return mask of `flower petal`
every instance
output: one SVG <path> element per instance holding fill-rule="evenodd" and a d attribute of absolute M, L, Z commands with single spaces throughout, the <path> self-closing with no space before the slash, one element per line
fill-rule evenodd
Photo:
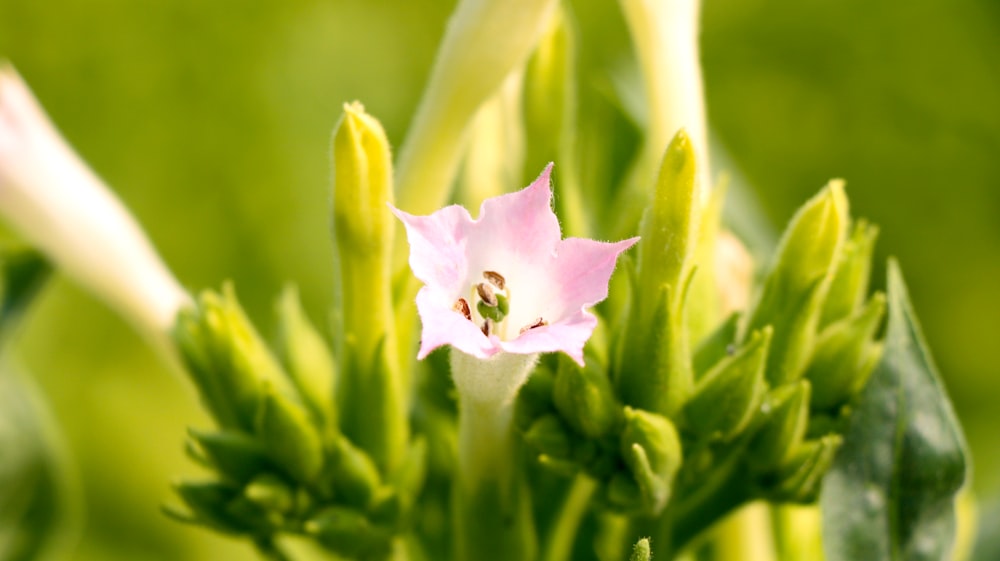
<path fill-rule="evenodd" d="M 457 205 L 452 205 L 427 216 L 415 216 L 393 207 L 392 211 L 404 224 L 410 246 L 409 264 L 415 276 L 424 283 L 454 295 L 461 293 L 467 274 L 468 262 L 466 249 L 468 236 L 473 222 L 466 209 Z"/>
<path fill-rule="evenodd" d="M 556 323 L 527 330 L 514 340 L 499 342 L 500 346 L 504 351 L 514 353 L 564 352 L 580 365 L 584 366 L 583 349 L 585 344 L 592 334 L 597 324 L 597 317 L 582 309 Z"/>
<path fill-rule="evenodd" d="M 546 306 L 547 317 L 557 321 L 565 315 L 571 315 L 582 308 L 591 306 L 605 299 L 608 294 L 608 285 L 619 255 L 637 242 L 639 238 L 635 237 L 615 243 L 609 243 L 579 238 L 570 238 L 560 241 L 557 247 L 557 255 L 550 271 L 550 284 L 558 288 Z"/>
<path fill-rule="evenodd" d="M 450 296 L 430 286 L 425 286 L 417 293 L 416 304 L 423 325 L 418 359 L 422 359 L 439 346 L 450 345 L 470 355 L 483 359 L 488 358 L 501 350 L 495 337 L 487 338 L 476 325 L 452 309 L 454 302 L 449 300 Z"/>
<path fill-rule="evenodd" d="M 501 254 L 496 257 L 502 261 L 540 264 L 549 259 L 561 237 L 558 220 L 551 207 L 551 194 L 550 177 L 553 165 L 549 164 L 534 182 L 520 191 L 488 199 L 482 205 L 469 244 L 470 256 L 484 253 Z"/>

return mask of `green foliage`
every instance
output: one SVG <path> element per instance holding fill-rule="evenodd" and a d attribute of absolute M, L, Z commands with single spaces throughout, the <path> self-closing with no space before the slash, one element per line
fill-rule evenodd
<path fill-rule="evenodd" d="M 888 298 L 889 320 L 883 357 L 857 404 L 846 433 L 844 447 L 826 480 L 827 491 L 821 501 L 824 514 L 824 546 L 829 561 L 900 559 L 925 561 L 949 559 L 954 542 L 955 522 L 955 496 L 966 480 L 968 469 L 964 436 L 944 391 L 913 311 L 899 267 L 893 260 L 888 272 Z"/>
<path fill-rule="evenodd" d="M 204 402 L 219 426 L 219 431 L 190 431 L 189 455 L 214 473 L 211 480 L 177 483 L 174 488 L 186 508 L 166 507 L 166 512 L 177 519 L 249 538 L 264 552 L 280 551 L 277 542 L 282 535 L 310 536 L 329 550 L 344 555 L 377 559 L 390 554 L 396 537 L 407 530 L 415 501 L 422 488 L 426 446 L 419 442 L 398 452 L 401 458 L 397 468 L 386 472 L 369 451 L 353 443 L 337 423 L 333 354 L 300 309 L 293 290 L 286 290 L 277 308 L 281 320 L 279 342 L 283 361 L 279 363 L 244 313 L 230 285 L 222 293 L 204 292 L 195 307 L 180 313 L 174 339 Z"/>
<path fill-rule="evenodd" d="M 10 561 L 27 561 L 66 554 L 80 523 L 79 496 L 66 462 L 66 452 L 55 432 L 54 421 L 47 410 L 35 385 L 11 367 L 6 357 L 8 334 L 17 327 L 18 321 L 44 283 L 49 271 L 47 263 L 36 252 L 4 248 L 0 253 L 0 373 L 0 558 Z"/>
<path fill-rule="evenodd" d="M 49 267 L 45 260 L 36 252 L 28 250 L 11 250 L 5 248 L 0 255 L 0 340 L 6 337 L 7 332 L 16 322 L 21 313 L 28 305 L 47 277 L 49 272 Z"/>

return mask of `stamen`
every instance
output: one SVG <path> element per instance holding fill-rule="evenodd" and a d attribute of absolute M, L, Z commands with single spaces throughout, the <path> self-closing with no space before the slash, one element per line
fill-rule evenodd
<path fill-rule="evenodd" d="M 471 311 L 470 307 L 467 301 L 463 298 L 459 298 L 453 306 L 453 310 L 458 312 L 462 314 L 467 320 L 472 320 Z"/>
<path fill-rule="evenodd" d="M 548 325 L 546 321 L 540 317 L 535 320 L 535 322 L 520 329 L 520 333 L 522 334 L 532 329 Z"/>
<path fill-rule="evenodd" d="M 492 322 L 490 319 L 486 319 L 483 323 L 481 329 L 483 334 L 488 337 L 490 335 Z"/>
<path fill-rule="evenodd" d="M 483 277 L 492 284 L 498 289 L 502 291 L 505 289 L 505 279 L 502 275 L 497 272 L 493 271 L 483 271 Z"/>
<path fill-rule="evenodd" d="M 495 307 L 499 304 L 497 298 L 492 288 L 486 283 L 480 283 L 475 287 L 479 296 L 486 305 L 490 307 Z"/>

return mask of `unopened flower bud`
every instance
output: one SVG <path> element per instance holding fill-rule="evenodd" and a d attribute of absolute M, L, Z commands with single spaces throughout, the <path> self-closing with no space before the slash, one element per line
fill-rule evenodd
<path fill-rule="evenodd" d="M 222 476 L 227 479 L 241 484 L 247 482 L 256 475 L 267 469 L 269 463 L 264 449 L 260 441 L 244 433 L 227 431 L 208 433 L 193 430 L 189 430 L 189 435 L 194 442 L 200 455 Z"/>
<path fill-rule="evenodd" d="M 351 508 L 341 507 L 329 507 L 321 511 L 314 517 L 305 523 L 304 529 L 307 534 L 315 537 L 322 545 L 343 556 L 354 559 L 359 558 L 381 558 L 387 555 L 391 546 L 391 533 L 372 524 L 362 512 Z"/>
<path fill-rule="evenodd" d="M 762 293 L 751 315 L 748 328 L 753 331 L 770 324 L 774 329 L 767 374 L 768 381 L 775 386 L 797 379 L 801 376 L 813 349 L 816 328 L 824 296 L 835 269 L 848 223 L 848 209 L 842 181 L 836 179 L 801 207 L 789 224 L 779 244 L 773 264 L 767 276 Z"/>
<path fill-rule="evenodd" d="M 553 395 L 555 405 L 562 416 L 576 431 L 590 438 L 599 438 L 610 433 L 621 419 L 622 407 L 615 397 L 605 369 L 595 360 L 588 361 L 585 367 L 581 367 L 565 357 L 560 357 Z"/>
<path fill-rule="evenodd" d="M 620 452 L 634 480 L 640 489 L 644 508 L 651 513 L 659 513 L 666 504 L 671 494 L 674 478 L 682 462 L 682 452 L 680 440 L 673 423 L 665 417 L 642 410 L 625 407 L 625 425 L 620 437 Z"/>
<path fill-rule="evenodd" d="M 818 495 L 821 483 L 843 441 L 841 435 L 831 434 L 818 439 L 804 442 L 778 472 L 776 484 L 769 487 L 768 494 L 771 500 L 804 503 L 814 501 Z"/>
<path fill-rule="evenodd" d="M 549 414 L 537 419 L 524 434 L 524 442 L 540 455 L 557 460 L 570 458 L 572 450 L 572 438 L 567 429 L 557 416 Z"/>
<path fill-rule="evenodd" d="M 308 484 L 314 482 L 323 467 L 323 452 L 321 438 L 314 426 L 310 423 L 307 412 L 300 406 L 275 392 L 271 387 L 266 387 L 262 399 L 256 422 L 256 433 L 262 442 L 269 457 L 299 483 Z"/>
<path fill-rule="evenodd" d="M 366 509 L 370 506 L 381 485 L 381 479 L 377 466 L 371 457 L 363 450 L 355 446 L 345 437 L 340 437 L 337 441 L 331 459 L 331 464 L 328 471 L 330 480 L 334 490 L 346 503 L 359 508 Z"/>
<path fill-rule="evenodd" d="M 851 234 L 845 244 L 825 300 L 821 316 L 820 327 L 823 328 L 837 320 L 849 317 L 859 310 L 867 297 L 871 270 L 872 255 L 878 232 L 878 227 L 860 219 L 855 225 Z"/>
<path fill-rule="evenodd" d="M 182 310 L 173 331 L 173 337 L 183 360 L 206 405 L 218 423 L 225 428 L 237 428 L 251 433 L 265 383 L 284 396 L 293 399 L 297 394 L 287 377 L 241 308 L 231 284 L 226 284 L 221 294 L 207 290 L 201 295 L 195 307 Z"/>
<path fill-rule="evenodd" d="M 873 355 L 872 350 L 878 348 L 873 338 L 882 320 L 886 305 L 885 295 L 877 292 L 864 308 L 853 316 L 830 325 L 819 337 L 811 363 L 805 375 L 812 384 L 812 407 L 817 410 L 830 411 L 845 403 L 864 386 L 878 358 L 878 352 Z"/>
<path fill-rule="evenodd" d="M 264 509 L 284 514 L 292 511 L 295 506 L 295 493 L 286 481 L 272 474 L 262 473 L 249 482 L 243 490 L 243 494 L 246 499 Z"/>
<path fill-rule="evenodd" d="M 752 439 L 747 451 L 747 459 L 755 469 L 766 471 L 788 460 L 793 451 L 798 447 L 805 435 L 809 420 L 810 387 L 808 380 L 801 380 L 795 383 L 782 386 L 771 391 L 765 398 L 762 410 L 765 419 L 763 425 Z"/>
<path fill-rule="evenodd" d="M 731 357 L 724 360 L 707 373 L 699 382 L 691 398 L 684 407 L 685 426 L 694 433 L 704 438 L 718 438 L 729 440 L 741 432 L 747 425 L 757 410 L 766 388 L 763 378 L 771 335 L 770 327 L 753 334 L 745 345 Z"/>
<path fill-rule="evenodd" d="M 332 354 L 326 342 L 307 317 L 303 309 L 296 289 L 292 286 L 287 286 L 278 303 L 279 325 L 278 346 L 279 356 L 286 371 L 316 420 L 330 430 L 335 430 L 337 417 L 334 395 L 336 368 Z"/>

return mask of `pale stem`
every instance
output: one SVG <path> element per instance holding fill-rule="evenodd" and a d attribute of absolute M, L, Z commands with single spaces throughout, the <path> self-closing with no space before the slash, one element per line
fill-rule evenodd
<path fill-rule="evenodd" d="M 452 372 L 459 395 L 459 461 L 453 506 L 456 534 L 456 558 L 486 561 L 514 561 L 534 558 L 537 546 L 527 490 L 517 468 L 518 461 L 512 424 L 515 397 L 537 361 L 537 354 L 521 355 L 501 352 L 487 359 L 477 359 L 452 348 L 451 355 Z"/>
<path fill-rule="evenodd" d="M 497 91 L 510 73 L 524 63 L 541 38 L 558 4 L 557 0 L 462 0 L 450 19 L 427 86 L 413 121 L 400 151 L 397 168 L 398 207 L 415 214 L 427 214 L 447 204 L 460 160 L 469 125 L 480 106 Z M 394 260 L 397 271 L 405 266 L 405 252 L 399 251 Z M 405 248 L 407 244 L 399 242 L 398 247 Z"/>
<path fill-rule="evenodd" d="M 19 76 L 10 68 L 0 67 L 0 215 L 23 239 L 43 252 L 63 271 L 118 312 L 158 344 L 164 345 L 180 308 L 191 300 L 162 262 L 137 222 L 125 207 L 63 140 Z"/>
<path fill-rule="evenodd" d="M 692 140 L 698 163 L 698 181 L 704 202 L 708 194 L 709 168 L 706 116 L 703 91 L 698 37 L 699 31 L 700 0 L 620 0 L 627 24 L 631 33 L 644 79 L 648 114 L 648 119 L 645 143 L 637 172 L 641 174 L 636 180 L 644 183 L 651 182 L 654 178 L 656 167 L 670 140 L 679 129 L 684 128 Z"/>

